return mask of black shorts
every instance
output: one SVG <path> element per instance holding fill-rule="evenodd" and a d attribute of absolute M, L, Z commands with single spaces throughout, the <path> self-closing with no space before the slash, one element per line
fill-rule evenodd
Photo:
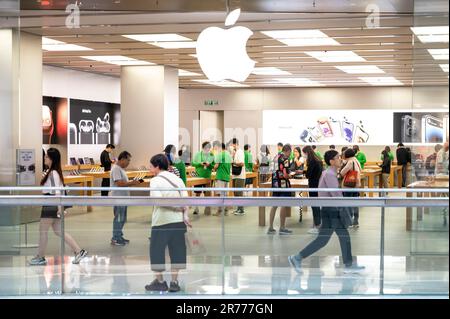
<path fill-rule="evenodd" d="M 252 185 L 253 183 L 253 178 L 246 178 L 245 183 L 245 185 Z"/>
<path fill-rule="evenodd" d="M 57 216 L 58 207 L 56 206 L 43 206 L 41 210 L 41 218 L 52 218 L 56 219 L 60 217 Z"/>
<path fill-rule="evenodd" d="M 150 243 L 150 258 L 151 268 L 153 271 L 162 272 L 165 270 L 165 255 L 166 247 L 168 247 L 171 266 L 174 269 L 182 269 L 186 268 L 186 242 L 185 238 L 186 226 L 183 222 L 179 223 L 174 223 L 152 227 Z"/>

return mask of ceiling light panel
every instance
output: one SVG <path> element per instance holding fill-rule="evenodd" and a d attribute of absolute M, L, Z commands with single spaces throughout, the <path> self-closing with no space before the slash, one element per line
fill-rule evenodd
<path fill-rule="evenodd" d="M 435 60 L 448 60 L 449 58 L 449 49 L 428 49 L 428 52 L 432 55 Z"/>
<path fill-rule="evenodd" d="M 192 80 L 192 81 L 206 84 L 211 85 L 223 87 L 248 87 L 250 86 L 245 84 L 229 81 L 225 81 L 227 80 L 221 81 L 212 81 L 204 79 L 200 80 Z"/>
<path fill-rule="evenodd" d="M 192 41 L 181 41 L 179 42 L 148 42 L 148 44 L 149 44 L 160 47 L 166 49 L 173 49 L 192 48 L 196 48 L 196 42 Z"/>
<path fill-rule="evenodd" d="M 341 44 L 335 40 L 319 30 L 277 30 L 275 31 L 260 31 L 265 35 L 285 44 L 288 46 L 306 46 L 337 45 Z"/>
<path fill-rule="evenodd" d="M 443 71 L 448 73 L 449 71 L 449 64 L 440 64 L 440 66 Z"/>
<path fill-rule="evenodd" d="M 368 74 L 385 73 L 385 72 L 376 66 L 372 65 L 355 65 L 351 66 L 334 66 L 344 72 L 351 74 Z"/>
<path fill-rule="evenodd" d="M 366 61 L 365 59 L 356 54 L 352 51 L 307 51 L 304 53 L 310 56 L 323 62 L 361 62 Z"/>
<path fill-rule="evenodd" d="M 202 74 L 197 73 L 184 70 L 180 69 L 178 71 L 178 76 L 199 76 Z"/>
<path fill-rule="evenodd" d="M 42 49 L 48 51 L 88 51 L 93 50 L 93 49 L 73 44 L 68 44 L 64 42 L 45 37 L 42 37 Z"/>
<path fill-rule="evenodd" d="M 291 75 L 291 73 L 280 69 L 275 67 L 256 67 L 252 72 L 252 74 L 259 75 Z"/>
<path fill-rule="evenodd" d="M 274 80 L 284 84 L 285 84 L 297 86 L 322 86 L 324 85 L 319 82 L 310 80 L 311 79 L 303 78 L 278 78 Z"/>
<path fill-rule="evenodd" d="M 154 65 L 154 63 L 146 62 L 148 61 L 143 61 L 124 56 L 81 56 L 82 58 L 96 61 L 101 62 L 118 65 Z"/>
<path fill-rule="evenodd" d="M 359 79 L 368 83 L 375 86 L 392 85 L 403 85 L 403 83 L 399 81 L 395 78 L 393 77 L 359 77 Z"/>
<path fill-rule="evenodd" d="M 165 42 L 178 41 L 176 42 L 183 41 L 192 41 L 192 39 L 176 34 L 137 34 L 135 35 L 123 35 L 124 37 L 143 42 Z"/>

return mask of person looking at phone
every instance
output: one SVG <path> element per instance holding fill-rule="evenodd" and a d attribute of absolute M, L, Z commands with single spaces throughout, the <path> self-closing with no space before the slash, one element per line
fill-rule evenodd
<path fill-rule="evenodd" d="M 125 170 L 129 165 L 131 161 L 131 153 L 124 151 L 119 154 L 117 162 L 112 167 L 110 175 L 110 184 L 115 187 L 124 188 L 124 190 L 115 190 L 111 191 L 110 196 L 130 196 L 130 191 L 126 190 L 126 187 L 130 187 L 138 185 L 144 181 L 142 179 L 129 181 L 128 177 Z M 127 206 L 114 206 L 113 209 L 114 214 L 113 225 L 113 233 L 111 241 L 111 245 L 118 246 L 123 246 L 131 242 L 123 237 L 123 228 L 127 220 Z"/>
<path fill-rule="evenodd" d="M 359 163 L 360 163 L 361 169 L 364 169 L 364 166 L 367 160 L 366 161 L 366 156 L 362 151 L 361 153 L 359 146 L 354 144 L 353 149 L 355 152 L 355 156 Z"/>
<path fill-rule="evenodd" d="M 198 176 L 202 178 L 211 179 L 211 175 L 214 165 L 214 156 L 211 150 L 211 144 L 208 140 L 202 143 L 202 150 L 196 153 L 194 157 L 192 162 L 192 166 L 195 167 L 196 172 Z M 204 212 L 205 215 L 211 215 L 211 207 L 205 207 Z M 195 207 L 193 214 L 197 216 L 199 212 L 198 207 Z M 195 191 L 196 196 L 201 196 L 202 191 Z M 209 192 L 204 192 L 205 196 L 209 196 Z M 203 185 L 194 187 L 204 187 Z"/>
<path fill-rule="evenodd" d="M 108 172 L 111 171 L 111 167 L 114 162 L 111 158 L 112 151 L 116 148 L 113 144 L 108 144 L 102 152 L 100 156 L 100 160 L 101 166 L 102 167 L 104 168 L 104 172 Z M 102 181 L 101 187 L 110 187 L 110 178 L 103 178 Z M 104 190 L 106 191 L 101 191 L 101 196 L 108 196 L 109 191 Z"/>

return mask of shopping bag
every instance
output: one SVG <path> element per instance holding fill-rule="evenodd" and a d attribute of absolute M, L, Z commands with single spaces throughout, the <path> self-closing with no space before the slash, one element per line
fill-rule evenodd
<path fill-rule="evenodd" d="M 203 254 L 207 251 L 202 240 L 197 232 L 192 230 L 188 230 L 186 233 L 186 238 L 188 253 L 192 255 L 196 255 Z"/>

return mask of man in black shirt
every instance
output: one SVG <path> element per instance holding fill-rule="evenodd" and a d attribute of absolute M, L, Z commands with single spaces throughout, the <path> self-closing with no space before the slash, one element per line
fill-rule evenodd
<path fill-rule="evenodd" d="M 114 145 L 110 144 L 108 144 L 105 149 L 101 154 L 100 157 L 101 167 L 103 167 L 105 172 L 109 172 L 111 170 L 111 166 L 113 162 L 115 162 L 110 159 L 110 154 L 115 147 Z M 108 177 L 109 178 L 104 178 L 103 177 L 101 186 L 104 187 L 110 187 L 110 178 Z M 101 191 L 101 196 L 108 196 L 108 191 Z"/>
<path fill-rule="evenodd" d="M 403 143 L 399 143 L 396 152 L 397 161 L 397 165 L 401 165 L 402 167 L 402 187 L 406 187 L 407 175 L 407 164 L 412 162 L 411 161 L 411 155 L 409 151 L 405 148 Z"/>

